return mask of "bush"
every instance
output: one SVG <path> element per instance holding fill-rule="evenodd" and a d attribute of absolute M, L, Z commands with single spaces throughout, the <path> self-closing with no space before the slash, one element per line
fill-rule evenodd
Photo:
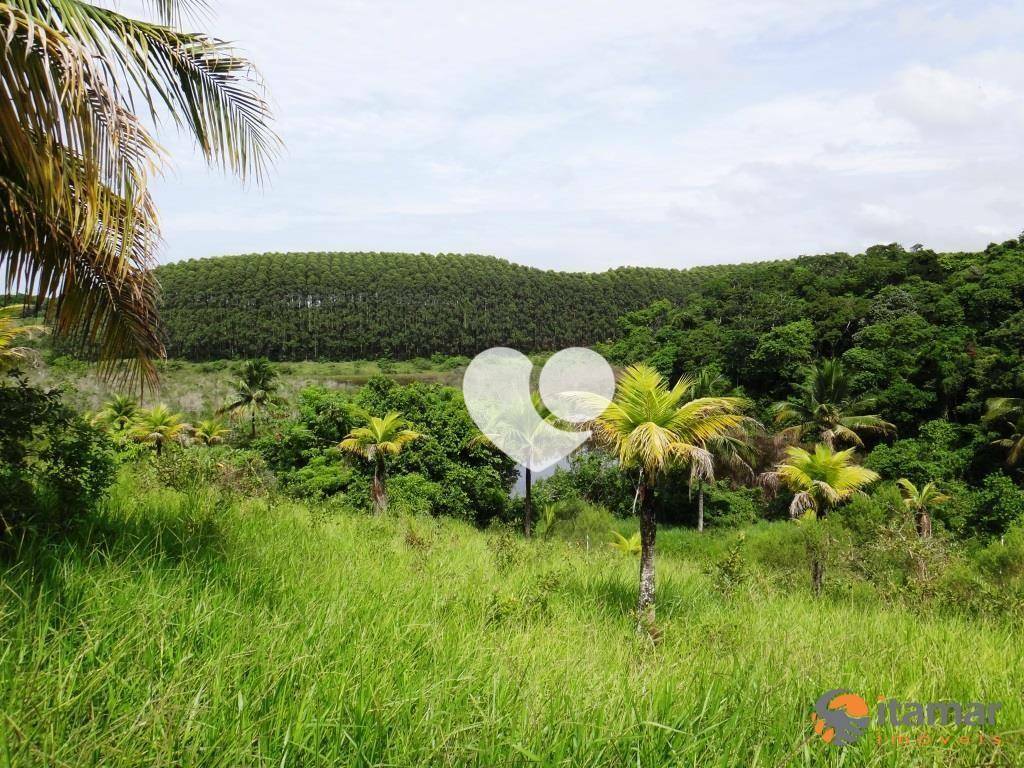
<path fill-rule="evenodd" d="M 552 475 L 537 482 L 534 487 L 534 496 L 537 500 L 538 506 L 563 500 L 578 498 L 604 507 L 620 518 L 632 515 L 635 487 L 629 476 L 621 470 L 612 458 L 600 452 L 580 451 L 570 457 L 568 469 L 559 468 Z"/>
<path fill-rule="evenodd" d="M 112 444 L 105 434 L 91 425 L 62 402 L 59 391 L 45 391 L 29 386 L 23 379 L 15 378 L 12 384 L 0 386 L 0 516 L 6 531 L 25 525 L 69 524 L 94 508 L 113 481 L 116 467 Z"/>
<path fill-rule="evenodd" d="M 156 477 L 160 484 L 185 494 L 193 493 L 214 483 L 217 478 L 217 468 L 211 453 L 204 448 L 194 447 L 175 450 L 170 449 L 153 458 L 153 465 Z"/>
<path fill-rule="evenodd" d="M 442 508 L 445 495 L 441 486 L 428 480 L 418 473 L 412 473 L 388 478 L 387 489 L 389 497 L 389 510 L 404 514 L 417 515 L 439 514 Z"/>
<path fill-rule="evenodd" d="M 757 520 L 762 494 L 761 490 L 746 487 L 732 488 L 725 482 L 720 481 L 704 487 L 704 509 L 706 525 L 720 527 L 737 527 L 751 524 Z"/>
<path fill-rule="evenodd" d="M 357 473 L 352 467 L 338 458 L 337 453 L 332 451 L 314 456 L 309 462 L 299 468 L 286 473 L 282 477 L 282 484 L 288 492 L 300 498 L 312 500 L 323 499 L 350 490 Z"/>
<path fill-rule="evenodd" d="M 998 535 L 1004 532 L 1013 524 L 1019 521 L 1024 521 L 1024 492 L 1007 476 L 1000 471 L 986 476 L 974 496 L 974 510 L 968 525 L 974 532 L 984 535 Z"/>

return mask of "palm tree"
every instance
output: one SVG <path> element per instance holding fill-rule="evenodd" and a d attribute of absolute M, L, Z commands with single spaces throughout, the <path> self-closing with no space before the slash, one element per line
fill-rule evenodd
<path fill-rule="evenodd" d="M 269 360 L 264 357 L 244 361 L 240 379 L 252 387 L 272 391 L 276 389 L 276 381 L 278 374 L 272 367 Z"/>
<path fill-rule="evenodd" d="M 209 446 L 222 443 L 228 434 L 230 434 L 230 429 L 218 418 L 212 418 L 199 421 L 195 426 L 193 433 L 193 438 L 198 442 L 204 445 Z"/>
<path fill-rule="evenodd" d="M 1007 397 L 990 398 L 986 404 L 986 411 L 982 420 L 988 423 L 1000 421 L 1009 428 L 1010 436 L 993 440 L 992 445 L 1007 449 L 1006 465 L 1011 466 L 1016 465 L 1024 453 L 1024 399 Z"/>
<path fill-rule="evenodd" d="M 715 468 L 726 469 L 733 477 L 744 476 L 750 479 L 754 478 L 753 464 L 756 450 L 750 442 L 749 430 L 760 429 L 761 425 L 753 419 L 746 419 L 743 427 L 707 440 L 705 446 L 710 454 Z M 691 473 L 691 488 L 695 486 L 698 494 L 698 510 L 697 531 L 704 532 L 704 490 L 706 479 L 697 474 Z"/>
<path fill-rule="evenodd" d="M 235 398 L 221 409 L 217 413 L 233 412 L 249 413 L 251 436 L 256 437 L 256 418 L 259 413 L 269 410 L 271 406 L 280 402 L 275 393 L 277 375 L 265 358 L 246 361 L 242 370 L 241 377 L 236 384 Z"/>
<path fill-rule="evenodd" d="M 156 284 L 150 269 L 160 234 L 149 183 L 165 156 L 134 107 L 153 125 L 166 118 L 192 135 L 207 160 L 245 177 L 263 178 L 278 141 L 269 128 L 270 113 L 250 64 L 221 40 L 177 29 L 183 8 L 205 5 L 201 0 L 160 0 L 152 3 L 161 23 L 138 20 L 85 0 L 14 0 L 0 4 L 0 91 L 0 232 L 4 233 L 0 254 L 4 288 L 8 293 L 27 285 L 38 294 L 35 305 L 44 306 L 57 334 L 98 352 L 102 371 L 109 372 L 124 358 L 133 362 L 130 369 L 155 379 L 153 360 L 164 353 L 157 329 Z"/>
<path fill-rule="evenodd" d="M 786 450 L 786 459 L 765 477 L 769 484 L 782 483 L 795 494 L 790 506 L 790 516 L 795 518 L 802 514 L 818 519 L 824 519 L 830 510 L 850 499 L 854 494 L 862 492 L 862 488 L 879 479 L 879 475 L 853 462 L 854 448 L 838 451 L 827 445 L 820 443 L 814 446 L 813 453 L 796 446 L 789 446 Z M 824 560 L 817 550 L 812 557 L 812 585 L 816 594 L 820 594 L 824 576 Z"/>
<path fill-rule="evenodd" d="M 19 337 L 30 337 L 36 334 L 47 332 L 44 326 L 38 325 L 23 325 L 16 322 L 17 318 L 22 314 L 22 306 L 12 305 L 0 308 L 0 373 L 15 366 L 26 358 L 30 352 L 29 348 L 13 346 Z M 0 253 L 2 253 L 2 246 L 0 246 Z"/>
<path fill-rule="evenodd" d="M 655 555 L 656 521 L 653 501 L 655 483 L 665 470 L 675 463 L 690 465 L 693 475 L 707 479 L 713 476 L 713 460 L 707 448 L 707 442 L 741 426 L 744 418 L 739 412 L 747 404 L 743 398 L 725 396 L 688 399 L 694 384 L 693 379 L 682 377 L 672 389 L 656 370 L 644 363 L 626 368 L 618 384 L 614 398 L 591 425 L 595 439 L 615 452 L 623 471 L 638 471 L 637 501 L 640 507 L 641 554 L 638 611 L 641 627 L 653 628 L 655 613 Z"/>
<path fill-rule="evenodd" d="M 901 478 L 897 480 L 904 505 L 914 516 L 916 529 L 920 538 L 928 538 L 932 536 L 932 527 L 930 511 L 933 506 L 947 502 L 950 497 L 941 493 L 934 482 L 928 482 L 919 490 L 908 478 Z"/>
<path fill-rule="evenodd" d="M 189 430 L 190 426 L 182 420 L 181 414 L 172 412 L 166 405 L 160 404 L 148 409 L 140 410 L 135 419 L 132 426 L 132 436 L 136 441 L 152 444 L 155 448 L 157 456 L 161 456 L 164 445 L 168 442 L 179 438 Z"/>
<path fill-rule="evenodd" d="M 747 418 L 740 429 L 710 439 L 706 442 L 706 446 L 712 457 L 717 470 L 720 466 L 734 477 L 741 476 L 753 479 L 754 473 L 752 466 L 755 458 L 755 449 L 751 442 L 751 433 L 755 430 L 763 430 L 763 426 L 755 420 Z M 690 393 L 691 397 L 742 396 L 739 388 L 731 387 L 727 379 L 713 366 L 705 366 L 697 373 Z M 698 510 L 697 531 L 704 532 L 704 492 L 705 480 L 695 474 L 691 479 L 691 488 L 696 487 L 698 498 Z"/>
<path fill-rule="evenodd" d="M 102 408 L 93 418 L 93 423 L 102 425 L 116 432 L 123 432 L 129 428 L 135 418 L 138 411 L 138 405 L 136 400 L 130 396 L 126 395 L 115 394 L 105 403 Z"/>
<path fill-rule="evenodd" d="M 386 460 L 388 456 L 399 454 L 408 443 L 420 437 L 420 433 L 413 431 L 399 412 L 391 412 L 382 418 L 371 416 L 367 417 L 365 426 L 354 429 L 338 444 L 341 450 L 367 459 L 373 463 L 373 479 L 371 491 L 371 498 L 375 512 L 380 515 L 386 510 L 388 502 L 386 487 Z"/>
<path fill-rule="evenodd" d="M 839 359 L 826 359 L 809 369 L 804 382 L 798 386 L 795 397 L 773 405 L 771 409 L 776 425 L 784 427 L 779 437 L 790 442 L 799 442 L 808 437 L 834 448 L 841 443 L 863 446 L 861 434 L 889 435 L 895 432 L 894 425 L 883 420 L 880 416 L 866 413 L 876 405 L 872 398 L 855 399 L 850 395 L 850 380 Z"/>

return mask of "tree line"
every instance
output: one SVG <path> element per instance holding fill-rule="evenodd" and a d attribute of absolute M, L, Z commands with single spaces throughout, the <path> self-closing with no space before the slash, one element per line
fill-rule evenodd
<path fill-rule="evenodd" d="M 1019 337 L 1024 325 L 1024 247 L 1010 240 L 977 253 L 940 254 L 920 247 L 876 246 L 857 256 L 839 253 L 772 262 L 688 269 L 624 268 L 598 273 L 573 273 L 539 270 L 484 256 L 377 253 L 264 254 L 189 261 L 158 267 L 163 335 L 169 356 L 195 360 L 267 356 L 271 360 L 409 358 L 435 354 L 470 355 L 500 344 L 531 352 L 626 339 L 630 347 L 645 343 L 678 373 L 718 360 L 728 378 L 775 397 L 799 379 L 798 368 L 816 357 L 835 357 L 859 346 L 857 365 L 866 384 L 880 384 L 893 366 L 919 368 L 900 404 L 947 410 L 962 404 L 970 378 L 989 380 L 993 391 L 1004 391 L 1020 373 Z M 662 327 L 681 331 L 666 345 Z M 661 299 L 670 304 L 645 310 Z"/>

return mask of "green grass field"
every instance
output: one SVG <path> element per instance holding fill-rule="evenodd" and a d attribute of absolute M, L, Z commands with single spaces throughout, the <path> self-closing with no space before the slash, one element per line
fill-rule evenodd
<path fill-rule="evenodd" d="M 735 592 L 720 589 L 700 554 L 687 555 L 696 534 L 665 530 L 659 563 L 658 644 L 637 635 L 631 613 L 635 597 L 635 560 L 602 546 L 581 547 L 477 530 L 450 520 L 313 515 L 301 506 L 263 500 L 232 501 L 212 494 L 194 498 L 140 485 L 126 475 L 93 523 L 77 535 L 52 542 L 29 541 L 0 579 L 0 764 L 7 766 L 427 766 L 586 765 L 619 766 L 1020 765 L 1024 760 L 1024 645 L 1019 628 L 997 622 L 922 616 L 883 604 L 813 598 L 757 573 Z M 873 727 L 854 747 L 829 747 L 812 734 L 810 712 L 818 695 L 840 686 L 874 698 L 1001 700 L 1000 745 L 891 746 L 894 729 Z M 929 733 L 977 736 L 975 731 L 934 728 Z"/>

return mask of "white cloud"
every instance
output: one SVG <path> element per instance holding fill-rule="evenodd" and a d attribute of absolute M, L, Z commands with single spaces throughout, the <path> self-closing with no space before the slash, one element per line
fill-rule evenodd
<path fill-rule="evenodd" d="M 771 258 L 899 240 L 951 248 L 976 247 L 1024 228 L 1024 157 L 1018 147 L 1024 120 L 1024 51 L 1011 31 L 1024 29 L 1024 12 L 1003 3 L 967 4 L 929 0 L 701 0 L 684 4 L 660 0 L 638 4 L 575 2 L 339 2 L 295 0 L 286 15 L 254 12 L 251 2 L 224 0 L 209 27 L 222 36 L 240 41 L 265 74 L 280 116 L 278 128 L 288 147 L 268 190 L 243 191 L 230 181 L 198 170 L 187 142 L 169 139 L 179 169 L 158 187 L 170 258 L 256 250 L 335 249 L 485 252 L 547 267 L 598 269 L 622 263 L 675 265 Z"/>

